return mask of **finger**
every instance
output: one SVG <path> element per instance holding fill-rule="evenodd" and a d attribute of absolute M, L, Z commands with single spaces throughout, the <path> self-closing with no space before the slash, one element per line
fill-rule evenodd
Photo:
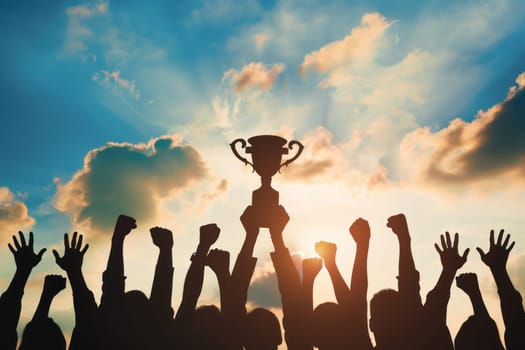
<path fill-rule="evenodd" d="M 452 247 L 452 245 L 450 235 L 448 231 L 446 233 L 446 239 L 447 247 Z"/>
<path fill-rule="evenodd" d="M 499 246 L 501 245 L 502 237 L 503 239 L 504 230 L 503 229 L 499 231 L 501 232 L 499 232 L 496 244 Z"/>
<path fill-rule="evenodd" d="M 40 260 L 42 256 L 46 251 L 47 250 L 46 248 L 42 248 L 37 255 L 39 259 Z"/>
<path fill-rule="evenodd" d="M 74 249 L 76 248 L 77 236 L 77 232 L 74 232 L 72 237 L 71 244 L 71 248 Z"/>
<path fill-rule="evenodd" d="M 23 234 L 20 230 L 18 233 L 19 233 L 21 246 L 23 247 L 27 246 L 24 235 Z"/>
<path fill-rule="evenodd" d="M 78 240 L 76 248 L 77 250 L 81 250 L 80 249 L 82 246 L 83 239 L 83 235 L 81 233 L 78 237 Z"/>
<path fill-rule="evenodd" d="M 439 254 L 441 255 L 442 251 L 442 249 L 441 251 L 437 243 L 435 243 L 434 246 L 436 250 L 438 253 Z"/>
<path fill-rule="evenodd" d="M 60 259 L 59 253 L 54 249 L 53 248 L 52 252 L 54 256 L 57 263 L 58 263 L 58 262 Z"/>
<path fill-rule="evenodd" d="M 485 254 L 481 248 L 477 247 L 476 249 L 480 255 L 481 258 L 483 259 L 485 255 Z"/>
<path fill-rule="evenodd" d="M 88 249 L 89 248 L 89 244 L 86 244 L 84 248 L 81 250 L 81 254 L 84 255 Z"/>
<path fill-rule="evenodd" d="M 470 252 L 470 248 L 467 248 L 464 252 L 462 256 L 462 259 L 466 261 L 469 253 Z"/>
<path fill-rule="evenodd" d="M 10 243 L 8 243 L 8 247 L 10 251 L 14 254 L 16 253 L 16 251 Z"/>
<path fill-rule="evenodd" d="M 507 234 L 507 235 L 502 245 L 504 249 L 506 247 L 508 243 L 510 238 L 510 234 Z"/>
<path fill-rule="evenodd" d="M 491 247 L 494 246 L 494 230 L 491 230 L 490 233 L 490 245 Z"/>
<path fill-rule="evenodd" d="M 32 247 L 33 245 L 34 239 L 33 232 L 30 232 L 29 235 L 29 247 Z"/>
<path fill-rule="evenodd" d="M 440 235 L 441 246 L 442 246 L 444 250 L 445 246 L 446 248 L 445 239 L 444 235 Z"/>
<path fill-rule="evenodd" d="M 455 233 L 454 237 L 453 246 L 455 248 L 459 247 L 458 246 L 458 241 L 459 237 L 458 233 Z"/>
<path fill-rule="evenodd" d="M 68 235 L 66 232 L 64 235 L 64 245 L 66 250 L 70 249 L 70 247 Z"/>
<path fill-rule="evenodd" d="M 12 236 L 14 244 L 17 250 L 19 250 L 21 247 L 15 235 Z"/>
<path fill-rule="evenodd" d="M 515 244 L 515 242 L 513 241 L 507 250 L 507 252 L 510 252 L 514 246 Z"/>

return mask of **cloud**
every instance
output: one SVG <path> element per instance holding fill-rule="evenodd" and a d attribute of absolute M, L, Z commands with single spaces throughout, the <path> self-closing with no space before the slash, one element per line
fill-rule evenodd
<path fill-rule="evenodd" d="M 113 86 L 126 90 L 130 95 L 136 99 L 140 98 L 140 93 L 136 87 L 135 81 L 131 81 L 121 77 L 120 71 L 115 71 L 111 72 L 104 70 L 95 73 L 92 78 L 93 81 L 98 82 L 107 87 L 109 87 L 113 82 Z"/>
<path fill-rule="evenodd" d="M 253 38 L 256 50 L 259 51 L 261 51 L 264 47 L 268 40 L 269 36 L 266 34 L 261 32 L 254 35 Z"/>
<path fill-rule="evenodd" d="M 224 73 L 223 79 L 229 79 L 233 82 L 235 93 L 238 94 L 250 88 L 256 87 L 262 90 L 268 90 L 272 88 L 279 74 L 280 74 L 284 71 L 285 67 L 284 65 L 280 63 L 274 64 L 270 67 L 260 62 L 253 62 L 243 67 L 241 71 L 239 71 L 232 69 Z"/>
<path fill-rule="evenodd" d="M 35 219 L 28 214 L 28 209 L 24 203 L 16 199 L 14 194 L 6 187 L 0 187 L 0 232 L 4 233 L 0 237 L 0 242 L 3 243 L 6 241 L 2 238 L 9 238 L 12 233 L 31 226 L 35 224 Z"/>
<path fill-rule="evenodd" d="M 419 128 L 410 133 L 404 138 L 400 149 L 401 157 L 406 167 L 412 169 L 419 180 L 452 184 L 463 184 L 474 181 L 494 180 L 496 176 L 506 175 L 521 179 L 525 178 L 525 139 L 522 135 L 525 131 L 525 120 L 522 115 L 525 108 L 525 89 L 523 74 L 515 81 L 519 84 L 511 88 L 505 100 L 485 111 L 480 111 L 473 121 L 467 122 L 459 118 L 453 119 L 447 127 L 434 133 L 428 128 Z"/>
<path fill-rule="evenodd" d="M 311 52 L 305 56 L 303 62 L 300 66 L 299 71 L 302 72 L 312 69 L 318 72 L 325 72 L 343 66 L 349 65 L 355 60 L 366 60 L 371 58 L 375 53 L 379 39 L 391 25 L 393 23 L 388 21 L 380 13 L 367 13 L 362 17 L 360 26 L 353 28 L 350 34 L 343 39 L 329 43 L 317 51 Z"/>
<path fill-rule="evenodd" d="M 108 2 L 98 2 L 96 3 L 90 3 L 83 5 L 79 5 L 68 7 L 66 10 L 66 14 L 68 18 L 68 23 L 66 31 L 65 51 L 69 54 L 80 53 L 87 49 L 85 42 L 85 40 L 92 36 L 91 30 L 86 26 L 84 22 L 89 19 L 100 16 L 106 15 L 108 11 Z"/>
<path fill-rule="evenodd" d="M 75 225 L 86 226 L 97 231 L 107 231 L 112 227 L 117 216 L 122 213 L 133 216 L 139 221 L 148 221 L 156 218 L 160 212 L 162 199 L 171 199 L 183 190 L 208 178 L 208 170 L 199 153 L 191 146 L 181 144 L 179 136 L 163 136 L 150 140 L 147 144 L 109 143 L 102 147 L 92 150 L 85 156 L 83 168 L 76 173 L 69 182 L 57 185 L 57 190 L 54 200 L 55 207 L 60 211 L 69 214 Z"/>
<path fill-rule="evenodd" d="M 281 298 L 278 286 L 277 277 L 271 264 L 267 264 L 255 270 L 254 275 L 251 281 L 249 291 L 249 295 L 248 299 L 250 303 L 254 304 L 255 307 L 281 307 Z"/>

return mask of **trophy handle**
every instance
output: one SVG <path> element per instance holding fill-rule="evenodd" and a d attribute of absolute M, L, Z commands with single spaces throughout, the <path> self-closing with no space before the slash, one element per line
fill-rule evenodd
<path fill-rule="evenodd" d="M 230 146 L 234 155 L 246 165 L 247 164 L 249 164 L 254 168 L 253 164 L 243 157 L 237 152 L 236 145 L 237 143 L 241 143 L 241 148 L 243 148 L 243 150 L 246 146 L 246 141 L 243 139 L 239 138 L 230 143 Z"/>
<path fill-rule="evenodd" d="M 283 167 L 283 166 L 287 166 L 298 158 L 302 152 L 304 148 L 304 147 L 299 141 L 293 140 L 289 142 L 288 147 L 291 151 L 294 147 L 294 145 L 297 145 L 298 146 L 298 150 L 296 154 L 291 158 L 287 160 L 282 164 L 280 165 L 279 169 Z"/>

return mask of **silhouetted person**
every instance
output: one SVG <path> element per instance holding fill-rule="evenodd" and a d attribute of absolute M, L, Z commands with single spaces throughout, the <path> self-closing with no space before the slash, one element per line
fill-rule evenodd
<path fill-rule="evenodd" d="M 204 270 L 209 250 L 219 237 L 220 229 L 216 224 L 209 224 L 200 227 L 200 232 L 199 243 L 195 252 L 191 258 L 191 263 L 185 278 L 182 300 L 175 317 L 175 341 L 178 349 L 214 348 L 217 345 L 211 343 L 219 341 L 213 337 L 218 334 L 214 330 L 212 324 L 217 326 L 217 320 L 221 320 L 221 313 L 216 307 L 202 308 L 202 310 L 196 310 L 197 302 L 202 290 L 204 275 Z"/>
<path fill-rule="evenodd" d="M 66 346 L 65 339 L 59 327 L 49 316 L 49 311 L 52 300 L 59 292 L 66 288 L 66 278 L 59 275 L 47 275 L 44 282 L 44 286 L 38 306 L 32 319 L 26 326 L 23 333 L 21 344 L 19 350 L 38 350 L 42 349 L 51 350 L 65 350 Z"/>
<path fill-rule="evenodd" d="M 368 284 L 367 269 L 367 264 L 370 234 L 370 227 L 366 220 L 359 218 L 351 225 L 349 231 L 357 246 L 353 268 L 350 289 L 346 284 L 336 264 L 336 244 L 321 241 L 316 244 L 316 250 L 323 259 L 330 276 L 338 303 L 333 305 L 327 304 L 321 304 L 314 312 L 314 320 L 322 333 L 321 339 L 325 339 L 324 346 L 318 344 L 319 348 L 334 349 L 350 348 L 355 349 L 371 349 L 372 347 L 368 332 L 367 311 L 367 301 L 366 297 Z"/>
<path fill-rule="evenodd" d="M 515 242 L 512 242 L 509 246 L 510 234 L 507 234 L 503 241 L 504 230 L 500 230 L 496 243 L 494 239 L 494 231 L 491 229 L 489 250 L 486 254 L 481 248 L 477 248 L 482 260 L 490 269 L 496 283 L 500 300 L 501 309 L 505 327 L 505 343 L 507 350 L 512 350 L 525 349 L 525 314 L 520 293 L 514 287 L 506 269 L 506 265 L 510 252 L 514 246 Z"/>
<path fill-rule="evenodd" d="M 452 243 L 448 232 L 441 236 L 441 249 L 436 243 L 435 247 L 439 254 L 443 268 L 436 286 L 428 293 L 426 303 L 422 305 L 420 295 L 419 274 L 415 267 L 410 245 L 410 235 L 404 214 L 399 214 L 389 218 L 387 224 L 398 238 L 399 242 L 399 264 L 398 291 L 388 289 L 379 292 L 372 298 L 370 308 L 371 313 L 370 328 L 374 334 L 376 341 L 376 349 L 453 349 L 452 340 L 446 324 L 446 312 L 452 282 L 457 271 L 466 261 L 469 250 L 468 249 L 460 256 L 458 252 L 458 235 L 456 234 Z"/>
<path fill-rule="evenodd" d="M 16 328 L 19 320 L 21 309 L 21 301 L 27 281 L 32 270 L 41 260 L 42 256 L 46 250 L 45 248 L 41 249 L 37 254 L 34 253 L 33 246 L 33 233 L 29 232 L 29 241 L 26 245 L 25 236 L 19 231 L 20 243 L 14 235 L 13 240 L 14 248 L 9 242 L 8 246 L 14 257 L 16 265 L 16 271 L 7 289 L 0 297 L 0 349 L 10 350 L 16 348 L 17 340 L 17 333 Z"/>
<path fill-rule="evenodd" d="M 274 249 L 271 256 L 278 280 L 279 289 L 281 296 L 283 315 L 283 325 L 285 333 L 285 338 L 288 349 L 293 350 L 312 349 L 311 340 L 310 336 L 304 332 L 309 328 L 309 316 L 312 312 L 308 308 L 308 303 L 305 296 L 301 280 L 298 272 L 294 265 L 289 251 L 285 246 L 282 234 L 285 226 L 290 218 L 282 206 L 278 206 L 274 212 L 270 213 L 271 219 L 269 230 Z"/>
<path fill-rule="evenodd" d="M 55 249 L 53 252 L 56 262 L 67 274 L 73 293 L 73 300 L 75 316 L 75 326 L 72 333 L 69 349 L 72 350 L 87 349 L 85 350 L 101 348 L 100 340 L 99 327 L 97 317 L 97 305 L 93 294 L 87 285 L 81 270 L 84 256 L 89 247 L 88 243 L 82 248 L 83 237 L 81 234 L 77 236 L 77 232 L 74 232 L 70 243 L 67 232 L 64 236 L 64 254 L 61 258 L 59 254 Z"/>
<path fill-rule="evenodd" d="M 456 277 L 456 285 L 461 289 L 469 296 L 473 307 L 474 313 L 463 323 L 454 340 L 455 350 L 468 350 L 472 349 L 481 350 L 503 350 L 504 348 L 500 340 L 498 330 L 496 324 L 489 314 L 483 301 L 476 274 L 472 273 L 464 273 Z"/>
<path fill-rule="evenodd" d="M 278 346 L 282 343 L 282 338 L 279 320 L 278 319 L 273 312 L 263 308 L 257 308 L 247 313 L 245 320 L 245 328 L 244 339 L 246 350 L 277 350 Z"/>

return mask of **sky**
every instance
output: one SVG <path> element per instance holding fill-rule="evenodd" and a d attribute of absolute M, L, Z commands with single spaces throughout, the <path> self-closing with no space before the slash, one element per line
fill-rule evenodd
<path fill-rule="evenodd" d="M 358 216 L 369 220 L 372 231 L 369 259 L 369 297 L 383 288 L 396 288 L 398 244 L 385 222 L 390 215 L 405 213 L 409 223 L 416 266 L 420 270 L 422 298 L 436 283 L 442 266 L 433 245 L 445 231 L 460 232 L 460 249 L 472 248 L 466 264 L 459 272 L 478 272 L 485 303 L 503 332 L 495 283 L 474 248 L 487 249 L 489 230 L 504 228 L 516 243 L 507 266 L 516 287 L 525 294 L 525 77 L 525 2 L 518 0 L 434 1 L 261 1 L 206 0 L 198 1 L 3 2 L 0 6 L 0 67 L 0 98 L 1 104 L 0 151 L 0 291 L 6 288 L 16 267 L 6 244 L 18 230 L 35 232 L 35 248 L 48 247 L 42 262 L 33 271 L 24 296 L 19 331 L 32 318 L 46 273 L 63 273 L 55 263 L 50 249 L 63 251 L 62 234 L 77 230 L 91 246 L 84 260 L 83 272 L 98 301 L 114 221 L 121 212 L 136 218 L 138 227 L 125 242 L 126 289 L 140 289 L 149 295 L 157 254 L 148 232 L 151 226 L 164 226 L 174 231 L 174 309 L 180 302 L 183 279 L 198 238 L 199 225 L 215 222 L 223 229 L 215 247 L 231 251 L 232 263 L 245 237 L 239 219 L 259 183 L 259 176 L 232 155 L 229 145 L 233 140 L 266 133 L 302 142 L 306 149 L 298 159 L 273 177 L 272 183 L 290 217 L 284 240 L 297 257 L 315 256 L 313 246 L 319 239 L 338 243 L 338 264 L 349 282 L 355 247 L 347 229 Z M 268 232 L 262 228 L 255 251 L 258 262 L 250 290 L 249 307 L 267 306 L 279 313 L 280 301 L 269 253 L 272 249 Z M 53 302 L 51 314 L 68 338 L 74 323 L 70 286 Z M 466 296 L 453 285 L 447 319 L 452 335 L 472 312 Z M 335 300 L 325 269 L 315 282 L 315 304 Z M 211 270 L 207 270 L 201 304 L 217 303 L 219 290 Z"/>

